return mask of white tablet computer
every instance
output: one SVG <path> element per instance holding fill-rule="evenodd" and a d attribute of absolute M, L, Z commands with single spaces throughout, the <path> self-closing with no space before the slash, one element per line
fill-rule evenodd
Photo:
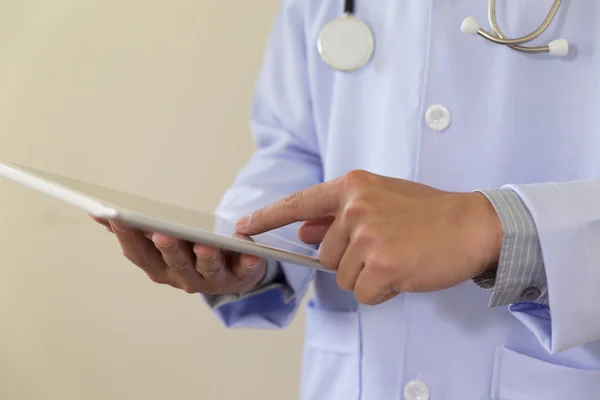
<path fill-rule="evenodd" d="M 218 216 L 191 210 L 139 196 L 19 165 L 0 161 L 0 175 L 76 207 L 98 218 L 117 221 L 148 232 L 158 232 L 192 242 L 205 244 L 237 252 L 255 255 L 260 257 L 318 269 L 329 272 L 319 264 L 316 250 L 309 246 L 287 240 L 270 232 L 255 236 L 251 239 L 235 237 L 235 221 L 230 221 Z"/>

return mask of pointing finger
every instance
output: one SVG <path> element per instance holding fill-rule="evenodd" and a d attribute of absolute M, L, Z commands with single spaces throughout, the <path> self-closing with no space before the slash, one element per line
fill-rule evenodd
<path fill-rule="evenodd" d="M 250 215 L 240 219 L 236 224 L 237 231 L 248 236 L 254 235 L 291 224 L 298 221 L 305 221 L 317 219 L 335 214 L 338 209 L 342 192 L 339 180 L 333 180 L 313 186 L 303 190 L 298 191 L 278 201 L 256 211 Z"/>

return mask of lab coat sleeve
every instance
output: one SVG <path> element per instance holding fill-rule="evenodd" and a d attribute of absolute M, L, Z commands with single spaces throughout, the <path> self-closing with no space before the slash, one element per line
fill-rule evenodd
<path fill-rule="evenodd" d="M 256 151 L 238 174 L 233 185 L 226 191 L 215 213 L 230 220 L 235 220 L 298 190 L 320 183 L 323 179 L 321 160 L 313 121 L 305 54 L 303 8 L 301 1 L 283 0 L 274 22 L 267 44 L 262 66 L 259 73 L 252 106 L 250 126 L 256 145 Z M 214 312 L 227 327 L 282 328 L 289 324 L 303 298 L 314 272 L 308 268 L 281 263 L 269 268 L 277 268 L 279 279 L 236 301 L 221 301 L 212 297 L 205 297 Z M 289 240 L 297 240 L 297 223 L 278 229 L 275 233 Z"/>
<path fill-rule="evenodd" d="M 523 302 L 514 304 L 509 307 L 510 312 L 532 330 L 539 340 L 552 354 L 600 340 L 600 179 L 557 183 L 519 184 L 507 185 L 502 188 L 512 190 L 519 195 L 531 214 L 537 228 L 547 281 L 549 306 Z"/>

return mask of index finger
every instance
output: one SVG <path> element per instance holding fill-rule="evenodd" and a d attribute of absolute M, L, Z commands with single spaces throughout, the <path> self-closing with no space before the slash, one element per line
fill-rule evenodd
<path fill-rule="evenodd" d="M 312 220 L 332 215 L 334 215 L 338 209 L 341 201 L 342 192 L 339 180 L 324 182 L 296 192 L 276 202 L 266 206 L 239 220 L 236 224 L 236 230 L 240 233 L 250 236 L 288 225 L 294 222 Z"/>
<path fill-rule="evenodd" d="M 107 228 L 110 232 L 112 232 L 112 228 L 110 224 L 107 220 L 102 219 L 90 214 L 89 216 L 96 222 L 102 225 Z"/>

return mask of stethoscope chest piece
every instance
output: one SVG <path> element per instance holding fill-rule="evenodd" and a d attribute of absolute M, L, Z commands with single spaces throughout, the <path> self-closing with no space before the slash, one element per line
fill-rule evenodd
<path fill-rule="evenodd" d="M 359 69 L 369 62 L 374 51 L 374 39 L 370 28 L 363 21 L 348 14 L 335 19 L 326 24 L 320 33 L 317 44 L 318 51 L 323 61 L 331 67 L 339 71 L 347 72 Z"/>

